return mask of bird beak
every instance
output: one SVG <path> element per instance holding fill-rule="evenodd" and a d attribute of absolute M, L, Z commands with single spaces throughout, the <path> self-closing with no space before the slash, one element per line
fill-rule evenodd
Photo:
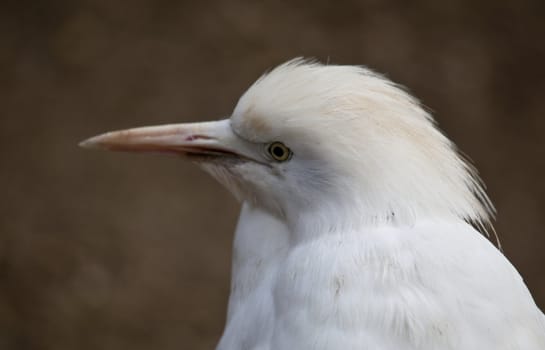
<path fill-rule="evenodd" d="M 219 121 L 181 124 L 173 124 L 156 126 L 142 127 L 110 132 L 92 137 L 80 143 L 80 147 L 109 150 L 113 151 L 175 153 L 186 156 L 207 157 L 230 156 L 242 156 L 240 152 L 242 140 L 235 135 L 231 129 L 229 119 Z"/>

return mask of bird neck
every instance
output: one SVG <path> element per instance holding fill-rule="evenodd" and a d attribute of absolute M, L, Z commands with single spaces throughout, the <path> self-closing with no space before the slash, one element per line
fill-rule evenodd
<path fill-rule="evenodd" d="M 358 206 L 351 205 L 341 206 L 321 203 L 319 206 L 312 206 L 302 209 L 285 211 L 287 212 L 285 220 L 290 231 L 291 239 L 298 242 L 315 239 L 324 235 L 337 234 L 341 234 L 349 232 L 361 232 L 371 227 L 400 225 L 400 223 L 393 214 L 381 216 L 367 213 Z"/>

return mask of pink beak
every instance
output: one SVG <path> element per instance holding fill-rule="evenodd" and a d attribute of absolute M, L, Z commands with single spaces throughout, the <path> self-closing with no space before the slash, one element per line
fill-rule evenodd
<path fill-rule="evenodd" d="M 173 153 L 188 156 L 243 156 L 240 152 L 244 142 L 234 134 L 230 126 L 230 121 L 228 119 L 218 121 L 195 123 L 162 125 L 136 128 L 109 132 L 92 137 L 80 143 L 80 147 L 109 150 L 113 151 Z"/>

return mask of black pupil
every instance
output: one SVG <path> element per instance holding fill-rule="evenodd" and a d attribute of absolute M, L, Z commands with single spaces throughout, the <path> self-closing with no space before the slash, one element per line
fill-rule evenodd
<path fill-rule="evenodd" d="M 272 149 L 273 154 L 277 157 L 280 158 L 282 158 L 283 157 L 285 152 L 283 148 L 279 146 L 274 146 Z"/>

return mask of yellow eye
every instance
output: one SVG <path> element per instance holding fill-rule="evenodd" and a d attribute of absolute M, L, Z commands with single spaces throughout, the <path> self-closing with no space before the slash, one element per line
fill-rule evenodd
<path fill-rule="evenodd" d="M 283 162 L 288 160 L 291 158 L 292 154 L 291 150 L 281 142 L 274 142 L 269 145 L 268 150 L 268 151 L 272 158 L 276 160 L 276 161 Z"/>

